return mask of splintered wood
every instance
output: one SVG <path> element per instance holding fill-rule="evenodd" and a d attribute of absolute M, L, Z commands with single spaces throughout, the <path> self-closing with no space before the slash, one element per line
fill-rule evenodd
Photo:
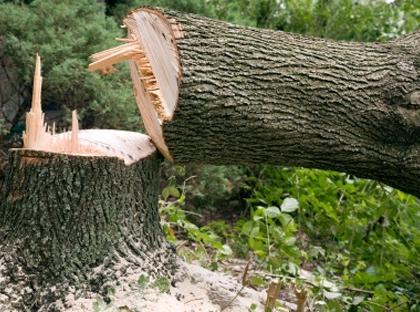
<path fill-rule="evenodd" d="M 93 54 L 90 58 L 93 62 L 88 66 L 89 71 L 99 71 L 103 74 L 111 73 L 115 71 L 114 64 L 129 60 L 134 62 L 136 66 L 135 69 L 138 73 L 144 90 L 150 98 L 150 101 L 158 113 L 159 117 L 164 118 L 164 109 L 162 108 L 161 95 L 158 85 L 150 64 L 138 41 L 132 36 L 128 38 L 118 38 L 115 40 L 126 42 L 125 44 L 103 51 Z"/>
<path fill-rule="evenodd" d="M 177 39 L 183 38 L 184 36 L 184 32 L 183 32 L 181 24 L 180 24 L 174 19 L 170 19 L 169 21 L 171 25 L 171 28 L 174 34 L 174 37 Z"/>
<path fill-rule="evenodd" d="M 31 108 L 30 112 L 27 113 L 26 118 L 26 131 L 23 132 L 23 140 L 25 148 L 36 148 L 37 146 L 44 145 L 43 142 L 47 137 L 45 134 L 44 115 L 41 110 L 41 90 L 42 82 L 41 69 L 40 58 L 38 54 L 36 54 L 36 60 L 34 77 L 33 86 L 33 90 Z"/>
<path fill-rule="evenodd" d="M 74 110 L 72 113 L 72 123 L 71 142 L 71 146 L 70 150 L 75 153 L 77 153 L 80 151 L 79 136 L 79 127 L 77 115 L 77 112 Z"/>
<path fill-rule="evenodd" d="M 41 91 L 42 87 L 41 64 L 40 56 L 36 54 L 35 72 L 34 74 L 33 89 L 32 102 L 30 111 L 26 114 L 26 129 L 23 133 L 24 148 L 40 150 L 47 150 L 65 153 L 79 153 L 78 130 L 78 123 L 76 111 L 73 111 L 72 118 L 72 127 L 73 131 L 64 136 L 58 138 L 55 134 L 55 125 L 53 125 L 53 129 L 51 130 L 44 121 L 45 117 L 41 107 Z"/>
<path fill-rule="evenodd" d="M 122 45 L 100 52 L 96 53 L 91 56 L 92 63 L 88 66 L 90 71 L 99 71 L 105 75 L 114 71 L 113 65 L 125 61 L 132 61 L 136 67 L 132 67 L 132 77 L 135 70 L 143 90 L 139 90 L 135 87 L 135 92 L 146 92 L 145 99 L 137 105 L 152 106 L 150 109 L 154 109 L 156 116 L 160 121 L 171 120 L 176 106 L 178 95 L 178 85 L 181 72 L 178 51 L 175 43 L 175 39 L 183 38 L 184 34 L 181 25 L 173 19 L 165 19 L 165 17 L 145 10 L 137 10 L 130 13 L 124 20 L 124 25 L 128 30 L 128 38 L 117 38 L 116 40 L 124 42 Z"/>
<path fill-rule="evenodd" d="M 55 133 L 55 123 L 52 128 L 48 127 L 44 121 L 44 116 L 41 105 L 41 90 L 42 86 L 41 63 L 39 55 L 37 53 L 33 87 L 33 95 L 31 108 L 26 117 L 26 129 L 23 134 L 24 148 L 49 152 L 88 156 L 104 156 L 117 157 L 123 160 L 128 165 L 137 161 L 151 154 L 155 149 L 148 136 L 138 133 L 114 130 L 85 130 L 79 131 L 79 125 L 76 111 L 72 111 L 72 131 L 58 134 Z"/>
<path fill-rule="evenodd" d="M 89 71 L 99 71 L 104 74 L 110 73 L 114 71 L 113 65 L 123 61 L 129 61 L 131 77 L 133 81 L 135 98 L 145 127 L 153 141 L 165 158 L 172 160 L 162 135 L 162 123 L 172 120 L 178 100 L 179 86 L 182 74 L 179 52 L 176 41 L 182 39 L 185 35 L 180 23 L 172 18 L 168 18 L 157 10 L 142 8 L 131 12 L 124 20 L 123 28 L 128 28 L 128 38 L 116 38 L 117 41 L 124 42 L 121 45 L 92 55 Z"/>
<path fill-rule="evenodd" d="M 181 69 L 178 49 L 176 44 L 176 40 L 182 38 L 183 34 L 180 25 L 173 19 L 168 19 L 157 11 L 145 9 L 132 11 L 124 20 L 124 24 L 128 27 L 129 36 L 137 38 L 143 48 L 156 80 L 159 90 L 154 94 L 158 97 L 152 97 L 152 104 L 161 121 L 167 121 L 171 120 L 178 100 L 178 86 L 181 75 Z M 148 103 L 141 103 L 138 105 L 148 105 Z"/>
<path fill-rule="evenodd" d="M 128 43 L 119 46 L 103 51 L 96 53 L 90 56 L 92 62 L 88 67 L 90 71 L 95 71 L 100 70 L 102 74 L 106 74 L 110 73 L 114 71 L 113 65 L 131 59 L 138 54 L 143 55 L 144 57 L 144 53 L 139 44 L 136 40 L 131 38 L 127 38 Z"/>

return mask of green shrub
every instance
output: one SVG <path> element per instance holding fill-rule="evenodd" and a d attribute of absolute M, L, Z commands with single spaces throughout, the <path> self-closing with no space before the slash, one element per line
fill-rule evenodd
<path fill-rule="evenodd" d="M 345 174 L 318 170 L 280 168 L 265 166 L 253 174 L 259 179 L 251 177 L 246 186 L 252 190 L 252 195 L 248 201 L 251 210 L 250 219 L 240 224 L 240 235 L 248 238 L 248 248 L 266 260 L 266 266 L 283 273 L 281 258 L 298 263 L 316 263 L 315 273 L 332 278 L 337 275 L 345 285 L 370 290 L 374 293 L 367 304 L 373 307 L 376 302 L 393 311 L 403 311 L 420 303 L 420 284 L 419 280 L 420 264 L 420 201 L 414 197 L 374 181 L 359 179 Z M 301 252 L 289 253 L 296 248 Z"/>

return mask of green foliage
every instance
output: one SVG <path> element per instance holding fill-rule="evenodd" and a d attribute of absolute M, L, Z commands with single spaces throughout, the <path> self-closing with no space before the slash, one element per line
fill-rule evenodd
<path fill-rule="evenodd" d="M 148 288 L 154 288 L 158 289 L 160 293 L 165 293 L 169 292 L 170 288 L 170 282 L 168 278 L 162 277 L 156 278 L 154 281 L 150 282 L 149 277 L 146 275 L 141 274 L 143 275 L 140 275 L 137 281 L 137 285 L 139 290 L 142 291 Z"/>
<path fill-rule="evenodd" d="M 138 279 L 137 283 L 140 288 L 141 289 L 142 289 L 146 288 L 149 283 L 149 279 L 148 276 L 144 275 L 140 275 Z"/>
<path fill-rule="evenodd" d="M 168 8 L 185 12 L 194 13 L 198 13 L 202 15 L 208 16 L 212 15 L 210 10 L 209 1 L 203 0 L 175 0 L 177 1 L 169 0 L 123 0 L 119 1 L 114 1 L 112 5 L 109 5 L 108 10 L 108 14 L 114 16 L 119 21 L 131 10 L 138 7 L 145 6 L 150 6 L 157 7 Z"/>
<path fill-rule="evenodd" d="M 193 254 L 184 254 L 185 257 L 199 259 L 204 255 L 208 265 L 213 265 L 213 269 L 215 269 L 214 265 L 216 261 L 232 255 L 232 251 L 229 245 L 224 243 L 225 238 L 229 236 L 228 231 L 228 227 L 224 221 L 211 222 L 205 226 L 198 226 L 192 222 L 187 218 L 187 214 L 198 216 L 200 214 L 183 209 L 185 205 L 185 187 L 181 192 L 170 182 L 168 186 L 163 189 L 162 194 L 162 199 L 160 202 L 163 229 L 169 241 L 176 243 L 179 238 L 186 238 L 193 243 L 192 248 L 196 251 Z M 211 254 L 208 253 L 208 249 L 211 250 Z M 189 249 L 185 249 L 187 253 Z"/>
<path fill-rule="evenodd" d="M 255 304 L 251 304 L 249 308 L 248 309 L 249 312 L 256 311 L 257 309 L 257 305 Z"/>
<path fill-rule="evenodd" d="M 152 288 L 157 288 L 161 293 L 165 293 L 169 292 L 170 288 L 170 282 L 168 278 L 162 277 L 160 277 L 153 281 L 153 282 L 151 285 Z"/>
<path fill-rule="evenodd" d="M 263 28 L 269 28 L 328 38 L 344 40 L 371 41 L 391 39 L 419 28 L 420 6 L 415 0 L 398 0 L 390 4 L 381 0 L 356 1 L 352 0 L 235 0 L 228 1 L 220 0 L 126 0 L 118 2 L 110 8 L 110 12 L 120 20 L 131 8 L 140 6 L 149 5 L 168 8 L 182 11 L 195 13 L 240 24 Z"/>
<path fill-rule="evenodd" d="M 256 231 L 258 237 L 263 237 L 268 240 L 269 234 L 277 230 L 284 236 L 276 239 L 271 238 L 271 246 L 261 243 L 256 248 L 252 241 L 248 243 L 249 248 L 259 255 L 266 256 L 268 252 L 276 252 L 275 260 L 286 259 L 297 264 L 316 264 L 315 272 L 321 276 L 338 277 L 343 285 L 370 290 L 374 294 L 363 302 L 374 310 L 375 303 L 394 311 L 403 311 L 420 303 L 420 284 L 419 280 L 420 264 L 420 204 L 417 199 L 377 182 L 360 179 L 343 174 L 318 170 L 279 168 L 267 166 L 252 174 L 259 179 L 251 177 L 246 186 L 252 189 L 252 195 L 248 202 L 251 208 L 251 219 L 240 225 L 242 230 L 246 224 L 255 224 L 255 216 L 266 224 L 266 236 L 263 231 Z M 272 262 L 268 256 L 266 265 L 274 271 L 285 272 L 281 262 Z M 287 216 L 285 220 L 273 224 L 267 216 L 282 217 Z M 299 204 L 291 206 L 289 198 L 295 198 Z M 297 248 L 301 252 L 290 253 L 290 248 Z M 286 231 L 290 226 L 293 231 Z"/>
<path fill-rule="evenodd" d="M 233 210 L 243 203 L 233 200 L 239 198 L 239 195 L 241 182 L 244 178 L 245 168 L 238 166 L 216 166 L 210 165 L 206 166 L 194 165 L 187 166 L 174 166 L 164 167 L 164 172 L 166 177 L 171 177 L 170 183 L 173 187 L 177 184 L 184 184 L 183 188 L 186 196 L 186 209 L 192 209 L 200 211 L 216 212 L 220 206 L 224 206 L 226 210 Z"/>
<path fill-rule="evenodd" d="M 406 1 L 398 1 L 390 5 L 384 1 L 380 1 L 326 0 L 315 1 L 311 0 L 285 0 L 282 4 L 283 8 L 277 11 L 278 13 L 277 18 L 273 19 L 268 26 L 277 29 L 301 33 L 316 36 L 344 40 L 369 41 L 384 40 L 389 39 L 413 30 L 419 25 L 415 25 L 412 21 L 415 16 L 419 17 L 419 6 L 417 6 L 417 12 L 412 10 L 414 6 L 414 2 L 410 0 Z"/>
<path fill-rule="evenodd" d="M 296 239 L 295 235 L 297 231 L 297 227 L 293 219 L 289 214 L 281 212 L 279 208 L 274 206 L 258 206 L 251 209 L 250 220 L 240 220 L 237 225 L 241 237 L 247 239 L 243 243 L 258 256 L 262 259 L 266 259 L 270 268 L 275 267 L 279 267 L 288 260 L 295 260 L 299 263 L 300 253 L 295 244 Z"/>
<path fill-rule="evenodd" d="M 20 84 L 31 88 L 34 68 L 34 55 L 38 52 L 42 58 L 43 90 L 42 98 L 44 107 L 47 112 L 58 112 L 59 121 L 63 121 L 66 111 L 77 109 L 82 118 L 82 126 L 87 127 L 118 128 L 131 129 L 138 128 L 139 120 L 135 111 L 136 107 L 131 90 L 131 81 L 126 67 L 109 77 L 101 77 L 97 74 L 87 72 L 88 56 L 93 53 L 110 47 L 115 44 L 114 38 L 123 35 L 114 19 L 105 16 L 105 6 L 99 2 L 86 0 L 72 1 L 36 0 L 26 4 L 0 3 L 0 32 L 3 38 L 4 51 L 19 69 Z"/>
<path fill-rule="evenodd" d="M 420 204 L 417 199 L 377 182 L 360 179 L 344 174 L 318 170 L 282 168 L 263 166 L 250 171 L 243 187 L 250 195 L 248 201 L 249 213 L 236 222 L 236 226 L 232 228 L 225 221 L 219 220 L 200 227 L 190 221 L 189 215 L 196 213 L 184 210 L 185 194 L 175 187 L 173 182 L 163 191 L 166 200 L 161 202 L 165 230 L 172 241 L 179 242 L 178 238 L 187 238 L 192 244 L 193 255 L 189 254 L 189 259 L 203 259 L 210 268 L 217 269 L 219 259 L 234 257 L 247 257 L 250 252 L 255 255 L 260 266 L 275 274 L 298 281 L 300 268 L 310 268 L 316 279 L 311 282 L 311 296 L 318 299 L 312 303 L 316 310 L 339 311 L 359 307 L 364 311 L 405 311 L 418 309 L 420 302 L 420 285 L 419 281 L 420 263 Z M 257 275 L 249 279 L 252 285 L 257 286 L 264 282 Z"/>

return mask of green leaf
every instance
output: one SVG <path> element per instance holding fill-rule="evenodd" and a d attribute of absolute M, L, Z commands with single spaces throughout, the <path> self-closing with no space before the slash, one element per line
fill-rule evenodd
<path fill-rule="evenodd" d="M 213 271 L 217 271 L 218 267 L 218 263 L 216 261 L 212 261 L 210 264 L 210 270 Z"/>
<path fill-rule="evenodd" d="M 258 235 L 260 231 L 259 225 L 258 224 L 254 224 L 256 225 L 252 228 L 250 235 L 251 237 L 256 238 Z"/>
<path fill-rule="evenodd" d="M 172 186 L 168 186 L 164 188 L 162 192 L 162 197 L 166 200 L 170 197 L 179 198 L 181 195 L 179 191 L 176 187 Z"/>
<path fill-rule="evenodd" d="M 253 217 L 253 221 L 257 221 L 256 222 L 260 220 L 264 219 L 264 217 L 259 215 L 254 215 Z"/>
<path fill-rule="evenodd" d="M 224 244 L 219 251 L 222 255 L 226 256 L 230 256 L 234 253 L 233 252 L 229 245 L 225 244 Z"/>
<path fill-rule="evenodd" d="M 288 197 L 284 199 L 282 204 L 281 207 L 281 211 L 284 212 L 292 212 L 296 211 L 299 207 L 299 203 L 295 198 L 291 197 Z"/>
<path fill-rule="evenodd" d="M 279 208 L 274 206 L 269 206 L 271 207 L 267 207 L 265 211 L 267 216 L 267 217 L 272 218 L 277 218 L 281 213 Z"/>
<path fill-rule="evenodd" d="M 250 235 L 253 228 L 253 226 L 254 222 L 250 221 L 248 221 L 244 223 L 241 228 L 241 233 L 246 235 Z"/>

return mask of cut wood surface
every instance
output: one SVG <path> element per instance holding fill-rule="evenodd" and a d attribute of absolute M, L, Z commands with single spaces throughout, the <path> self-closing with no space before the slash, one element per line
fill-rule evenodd
<path fill-rule="evenodd" d="M 306 37 L 284 32 L 244 27 L 195 15 L 150 8 L 138 8 L 124 19 L 130 41 L 138 43 L 135 48 L 141 52 L 129 58 L 137 103 L 148 133 L 166 159 L 179 163 L 234 164 L 256 164 L 261 163 L 338 170 L 362 177 L 376 179 L 415 195 L 420 195 L 420 67 L 420 32 L 413 33 L 394 41 L 379 43 L 338 42 L 330 40 Z"/>

